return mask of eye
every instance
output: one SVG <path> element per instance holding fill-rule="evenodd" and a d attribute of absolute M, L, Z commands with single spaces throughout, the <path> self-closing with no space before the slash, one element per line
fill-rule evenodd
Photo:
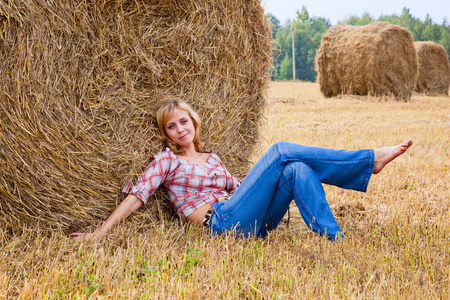
<path fill-rule="evenodd" d="M 169 129 L 173 129 L 174 127 L 173 123 L 172 125 L 170 125 L 166 128 Z"/>
<path fill-rule="evenodd" d="M 183 124 L 188 122 L 189 121 L 185 119 L 183 120 L 182 121 Z"/>

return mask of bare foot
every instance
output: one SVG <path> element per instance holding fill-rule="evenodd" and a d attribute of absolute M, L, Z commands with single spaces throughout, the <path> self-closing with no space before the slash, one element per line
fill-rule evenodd
<path fill-rule="evenodd" d="M 412 144 L 412 140 L 405 140 L 400 144 L 396 146 L 389 146 L 375 149 L 374 151 L 375 155 L 375 158 L 373 174 L 378 174 L 384 167 L 387 164 L 406 151 Z"/>

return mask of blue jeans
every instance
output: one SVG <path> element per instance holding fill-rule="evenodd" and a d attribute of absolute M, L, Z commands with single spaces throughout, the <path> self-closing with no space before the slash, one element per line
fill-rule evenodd
<path fill-rule="evenodd" d="M 344 237 L 326 199 L 322 183 L 333 185 L 343 188 L 365 192 L 374 167 L 374 150 L 368 150 L 346 151 L 304 146 L 286 142 L 278 142 L 271 147 L 255 165 L 229 200 L 213 204 L 214 210 L 210 225 L 213 232 L 221 234 L 235 229 L 239 233 L 247 237 L 252 236 L 263 237 L 267 236 L 269 230 L 277 227 L 286 213 L 291 202 L 294 199 L 307 226 L 313 230 L 334 240 L 338 237 Z"/>

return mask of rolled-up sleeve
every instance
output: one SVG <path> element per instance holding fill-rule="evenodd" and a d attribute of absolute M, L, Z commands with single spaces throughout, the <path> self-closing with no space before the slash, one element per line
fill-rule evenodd
<path fill-rule="evenodd" d="M 163 152 L 154 156 L 151 163 L 147 166 L 140 177 L 135 185 L 132 185 L 131 183 L 124 187 L 123 192 L 135 195 L 137 197 L 146 204 L 148 199 L 156 190 L 168 177 L 170 175 L 173 164 L 172 165 L 173 160 L 167 152 Z"/>
<path fill-rule="evenodd" d="M 231 192 L 237 189 L 240 185 L 242 181 L 239 179 L 235 177 L 224 167 L 226 175 L 226 191 Z"/>

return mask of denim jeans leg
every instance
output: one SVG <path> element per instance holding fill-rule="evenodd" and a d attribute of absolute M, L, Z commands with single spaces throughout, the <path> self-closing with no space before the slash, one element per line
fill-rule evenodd
<path fill-rule="evenodd" d="M 334 240 L 337 236 L 344 237 L 327 201 L 322 184 L 312 169 L 304 163 L 300 162 L 293 162 L 286 165 L 283 171 L 272 202 L 267 211 L 262 225 L 260 229 L 259 236 L 263 237 L 267 235 L 267 226 L 271 229 L 275 229 L 281 221 L 292 199 L 294 199 L 301 214 L 307 226 L 314 231 L 318 232 L 322 235 L 326 235 Z"/>
<path fill-rule="evenodd" d="M 267 211 L 261 227 L 258 236 L 263 237 L 267 236 L 268 229 L 274 229 L 278 226 L 285 214 L 292 199 L 294 199 L 301 214 L 307 226 L 311 229 L 334 240 L 337 236 L 344 237 L 336 220 L 327 201 L 324 189 L 320 181 L 312 169 L 304 163 L 300 162 L 293 162 L 286 165 L 284 169 L 273 198 L 272 202 Z"/>
<path fill-rule="evenodd" d="M 286 179 L 282 177 L 279 181 L 275 192 L 271 202 L 266 212 L 259 230 L 257 236 L 262 238 L 266 237 L 271 230 L 275 230 L 278 226 L 287 212 L 292 201 L 294 199 L 292 186 L 291 181 Z"/>
<path fill-rule="evenodd" d="M 365 191 L 373 169 L 374 155 L 373 150 L 346 151 L 304 146 L 285 142 L 278 142 L 268 150 L 252 169 L 231 198 L 227 201 L 214 204 L 215 213 L 212 219 L 212 227 L 215 232 L 222 233 L 234 228 L 246 236 L 259 233 L 264 218 L 274 197 L 279 180 L 286 165 L 292 162 L 303 162 L 315 173 L 320 182 L 331 184 L 344 188 Z M 301 183 L 309 186 L 310 183 Z M 307 222 L 316 221 L 313 219 Z"/>

